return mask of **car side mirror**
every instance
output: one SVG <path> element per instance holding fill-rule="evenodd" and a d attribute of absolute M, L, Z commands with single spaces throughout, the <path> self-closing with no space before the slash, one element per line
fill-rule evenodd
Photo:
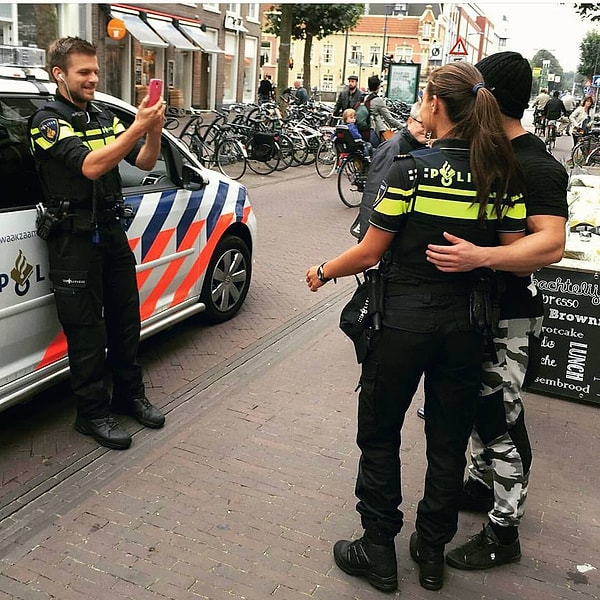
<path fill-rule="evenodd" d="M 187 163 L 183 165 L 182 172 L 182 181 L 184 189 L 192 191 L 197 191 L 203 188 L 208 184 L 208 180 L 199 169 L 192 165 Z"/>

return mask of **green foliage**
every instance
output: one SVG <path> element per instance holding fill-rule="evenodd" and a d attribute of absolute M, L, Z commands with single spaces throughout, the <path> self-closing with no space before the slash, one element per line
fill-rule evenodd
<path fill-rule="evenodd" d="M 364 4 L 290 4 L 293 16 L 292 37 L 297 40 L 309 38 L 321 39 L 334 33 L 353 29 L 364 12 Z M 268 23 L 265 28 L 265 33 L 280 36 L 281 16 L 275 4 L 267 12 Z"/>
<path fill-rule="evenodd" d="M 574 5 L 575 10 L 581 17 L 585 19 L 589 19 L 592 21 L 600 21 L 600 4 L 594 3 L 579 3 Z"/>
<path fill-rule="evenodd" d="M 600 33 L 594 32 L 588 32 L 586 36 L 580 45 L 580 62 L 578 66 L 578 72 L 586 78 L 590 78 L 594 75 L 599 74 L 598 69 L 600 69 Z"/>

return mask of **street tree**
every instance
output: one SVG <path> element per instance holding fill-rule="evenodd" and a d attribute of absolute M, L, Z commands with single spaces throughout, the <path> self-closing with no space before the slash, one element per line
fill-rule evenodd
<path fill-rule="evenodd" d="M 579 15 L 585 19 L 589 19 L 592 21 L 600 21 L 600 4 L 594 3 L 578 3 L 574 5 L 575 10 Z"/>
<path fill-rule="evenodd" d="M 550 64 L 548 68 L 548 74 L 553 74 L 556 79 L 557 77 L 559 82 L 555 87 L 559 89 L 564 78 L 564 71 L 556 57 L 549 50 L 541 49 L 535 53 L 535 54 L 530 61 L 531 66 L 535 71 L 538 67 L 542 71 L 544 61 L 550 61 Z M 538 93 L 541 86 L 539 79 L 534 85 L 533 92 L 534 94 Z M 553 87 L 550 82 L 549 87 Z"/>
<path fill-rule="evenodd" d="M 598 74 L 598 70 L 600 67 L 600 33 L 591 31 L 587 33 L 580 45 L 580 61 L 578 67 L 578 71 L 585 79 L 591 79 L 593 75 Z"/>
<path fill-rule="evenodd" d="M 266 12 L 267 22 L 265 32 L 282 38 L 286 33 L 282 10 L 286 6 L 292 13 L 291 37 L 295 40 L 304 40 L 303 67 L 303 84 L 309 91 L 311 87 L 311 65 L 310 58 L 313 39 L 322 39 L 332 34 L 354 29 L 364 11 L 364 4 L 282 4 Z M 281 73 L 282 65 L 278 62 L 278 69 Z M 287 69 L 288 60 L 284 69 L 287 77 Z"/>

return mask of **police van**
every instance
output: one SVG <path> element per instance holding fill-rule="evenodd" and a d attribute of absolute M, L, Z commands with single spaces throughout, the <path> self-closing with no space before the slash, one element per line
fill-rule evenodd
<path fill-rule="evenodd" d="M 184 144 L 164 130 L 160 157 L 152 172 L 141 171 L 122 160 L 120 166 L 125 202 L 134 208 L 134 217 L 123 224 L 136 259 L 143 339 L 201 311 L 210 322 L 221 322 L 231 318 L 239 311 L 247 295 L 252 273 L 252 253 L 255 245 L 256 221 L 244 186 L 202 166 Z M 56 312 L 50 283 L 46 244 L 36 234 L 36 206 L 43 198 L 28 141 L 28 117 L 53 96 L 55 86 L 43 69 L 0 66 L 0 412 L 68 375 L 67 345 Z M 105 104 L 127 125 L 133 121 L 136 108 L 113 97 L 97 92 L 96 100 Z"/>

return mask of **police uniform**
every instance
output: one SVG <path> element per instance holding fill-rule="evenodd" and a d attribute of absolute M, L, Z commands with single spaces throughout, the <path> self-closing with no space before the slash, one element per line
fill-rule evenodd
<path fill-rule="evenodd" d="M 139 300 L 135 270 L 135 259 L 118 216 L 122 206 L 121 181 L 117 167 L 93 182 L 82 174 L 82 165 L 88 153 L 111 143 L 125 128 L 115 115 L 96 102 L 90 102 L 85 113 L 57 93 L 56 100 L 46 103 L 31 119 L 30 136 L 44 190 L 48 210 L 57 216 L 59 223 L 54 226 L 47 241 L 49 254 L 50 273 L 59 319 L 67 339 L 72 388 L 76 398 L 78 417 L 86 419 L 102 419 L 110 414 L 110 402 L 105 377 L 105 361 L 113 376 L 113 403 L 124 403 L 144 396 L 142 374 L 137 358 L 140 330 Z M 141 139 L 126 158 L 133 165 L 143 143 Z"/>
<path fill-rule="evenodd" d="M 512 206 L 503 206 L 503 220 L 498 220 L 491 199 L 483 223 L 478 217 L 479 206 L 469 164 L 469 146 L 463 140 L 441 140 L 432 147 L 416 151 L 394 163 L 381 185 L 370 221 L 371 225 L 396 234 L 391 245 L 391 264 L 386 268 L 383 327 L 375 337 L 362 369 L 357 442 L 362 452 L 356 486 L 357 506 L 364 527 L 393 536 L 402 528 L 400 461 L 401 429 L 406 412 L 424 373 L 428 465 L 423 498 L 418 506 L 416 528 L 422 540 L 430 546 L 439 547 L 450 541 L 457 529 L 457 502 L 462 486 L 467 442 L 471 431 L 480 386 L 483 337 L 471 327 L 469 309 L 470 273 L 443 273 L 428 262 L 425 253 L 428 243 L 447 244 L 442 232 L 447 231 L 481 246 L 496 245 L 498 232 L 521 232 L 525 226 L 525 212 L 521 196 L 515 198 Z"/>

